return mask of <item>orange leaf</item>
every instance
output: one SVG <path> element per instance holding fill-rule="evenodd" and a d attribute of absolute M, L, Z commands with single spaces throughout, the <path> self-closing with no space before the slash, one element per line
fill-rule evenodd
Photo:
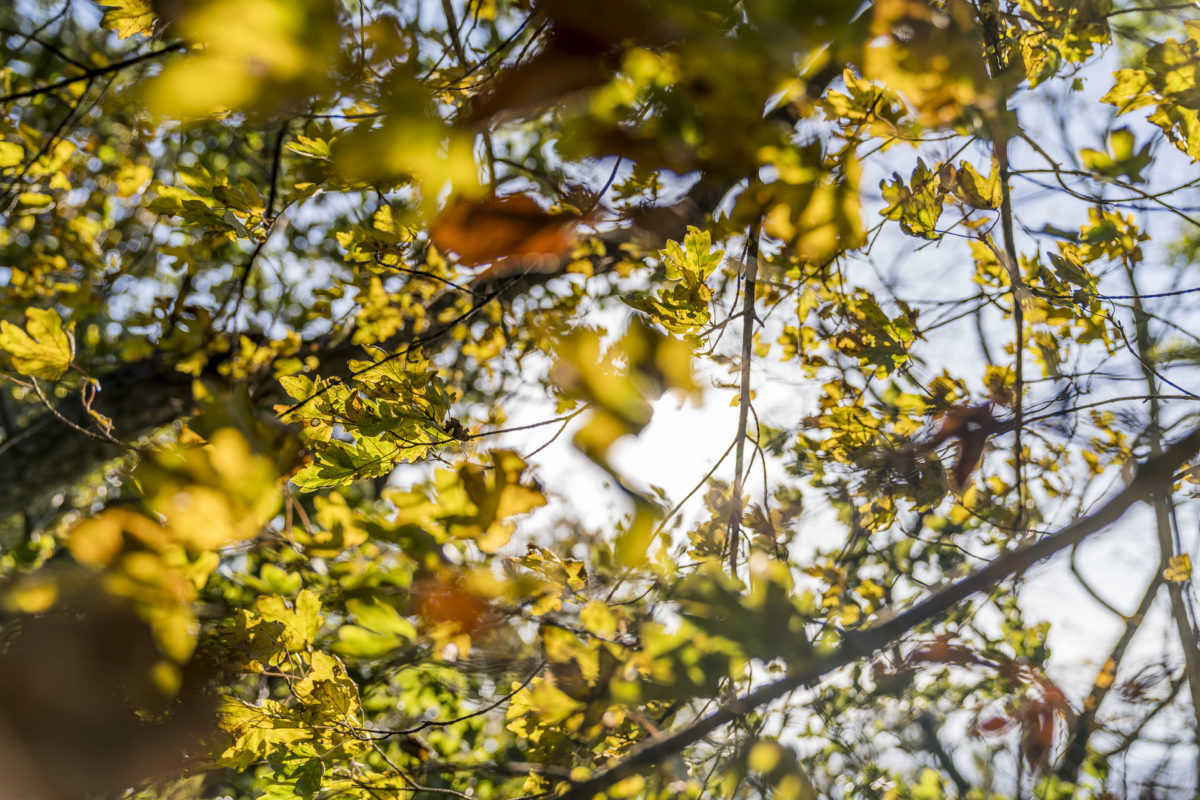
<path fill-rule="evenodd" d="M 560 256 L 570 247 L 573 237 L 573 227 L 580 217 L 574 214 L 545 212 L 531 197 L 524 195 L 512 195 L 503 197 L 490 197 L 477 201 L 459 198 L 450 204 L 430 228 L 430 238 L 438 248 L 456 253 L 464 264 L 479 265 L 503 259 L 542 256 Z"/>
<path fill-rule="evenodd" d="M 495 623 L 494 612 L 484 599 L 455 582 L 449 582 L 437 577 L 428 577 L 416 580 L 412 589 L 412 596 L 415 613 L 428 625 L 433 626 L 443 623 L 452 623 L 463 633 L 471 634 L 492 628 Z"/>

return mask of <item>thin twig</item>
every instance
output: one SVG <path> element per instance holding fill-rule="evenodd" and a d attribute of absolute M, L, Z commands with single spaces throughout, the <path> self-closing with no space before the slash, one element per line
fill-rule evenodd
<path fill-rule="evenodd" d="M 401 735 L 413 735 L 432 727 L 446 727 L 481 716 L 497 708 L 513 698 L 517 694 L 528 686 L 545 666 L 546 661 L 540 661 L 519 686 L 493 702 L 482 708 L 455 718 L 444 720 L 427 720 L 412 728 L 396 730 L 382 729 L 356 729 L 356 732 L 378 736 L 382 738 Z"/>
<path fill-rule="evenodd" d="M 498 297 L 515 282 L 516 278 L 489 293 L 465 312 L 427 334 L 414 336 L 404 347 L 361 369 L 349 372 L 350 378 L 357 377 L 406 355 L 410 352 L 444 335 L 477 313 L 490 302 Z M 312 394 L 276 414 L 277 418 L 283 419 L 318 399 L 335 386 L 345 382 L 337 379 L 330 381 Z"/>
<path fill-rule="evenodd" d="M 454 52 L 462 69 L 466 70 L 470 68 L 465 49 L 462 42 L 453 5 L 453 0 L 442 0 L 441 4 L 445 17 L 448 31 Z M 490 132 L 486 127 L 481 127 L 480 132 L 487 158 L 487 163 L 489 178 L 489 185 L 494 187 L 496 183 L 496 156 Z"/>
<path fill-rule="evenodd" d="M 675 504 L 666 514 L 655 530 L 655 535 L 662 531 L 674 516 L 683 506 L 713 475 L 734 448 L 739 440 L 735 439 L 707 472 L 680 501 Z"/>
<path fill-rule="evenodd" d="M 545 442 L 524 456 L 523 460 L 527 461 L 537 454 L 548 447 L 559 438 L 566 429 L 570 421 L 587 409 L 589 407 L 585 405 L 571 414 L 561 417 L 556 420 L 550 420 L 548 424 L 558 421 L 562 422 L 560 428 Z"/>
<path fill-rule="evenodd" d="M 759 229 L 756 224 L 748 234 L 746 257 L 743 309 L 742 313 L 743 325 L 741 348 L 739 414 L 736 442 L 734 478 L 731 494 L 731 506 L 728 527 L 728 560 L 730 575 L 736 577 L 739 552 L 744 458 L 744 450 L 751 399 L 750 372 L 752 360 L 759 244 Z"/>
<path fill-rule="evenodd" d="M 92 439 L 114 445 L 122 449 L 132 449 L 127 444 L 106 433 L 97 433 L 89 430 L 73 422 L 63 415 L 49 400 L 44 393 L 36 378 L 30 378 L 30 382 L 35 393 L 42 403 L 55 418 L 72 429 Z"/>
<path fill-rule="evenodd" d="M 1126 618 L 1124 629 L 1101 667 L 1083 704 L 1082 710 L 1075 721 L 1057 773 L 1064 782 L 1073 784 L 1087 754 L 1087 745 L 1096 728 L 1095 720 L 1100 707 L 1114 683 L 1117 671 L 1132 639 L 1143 623 L 1164 580 L 1160 569 L 1148 585 L 1134 614 Z"/>

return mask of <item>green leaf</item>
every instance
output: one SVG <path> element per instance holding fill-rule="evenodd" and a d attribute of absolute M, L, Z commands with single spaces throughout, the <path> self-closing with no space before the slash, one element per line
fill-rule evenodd
<path fill-rule="evenodd" d="M 351 599 L 346 602 L 346 609 L 360 625 L 381 634 L 387 634 L 406 639 L 416 638 L 416 630 L 411 621 L 401 616 L 395 608 L 376 597 L 366 600 Z"/>
<path fill-rule="evenodd" d="M 709 322 L 711 315 L 709 304 L 713 297 L 712 289 L 704 282 L 721 263 L 724 257 L 724 250 L 712 251 L 711 234 L 690 226 L 682 244 L 671 240 L 659 254 L 666 280 L 671 283 L 659 290 L 657 298 L 639 293 L 622 299 L 629 305 L 645 313 L 652 319 L 674 333 L 681 334 L 693 333 Z"/>
<path fill-rule="evenodd" d="M 338 641 L 331 646 L 335 652 L 344 656 L 369 659 L 378 658 L 394 652 L 406 644 L 406 640 L 394 634 L 379 633 L 356 625 L 344 625 L 337 630 Z"/>
<path fill-rule="evenodd" d="M 295 795 L 306 800 L 312 800 L 320 790 L 325 773 L 325 764 L 319 757 L 307 761 L 295 774 Z"/>
<path fill-rule="evenodd" d="M 1132 182 L 1142 182 L 1141 172 L 1152 162 L 1151 150 L 1152 142 L 1148 142 L 1138 151 L 1134 153 L 1135 136 L 1128 128 L 1119 128 L 1109 134 L 1109 153 L 1087 148 L 1080 151 L 1080 158 L 1086 168 L 1101 175 L 1114 178 L 1125 177 Z"/>

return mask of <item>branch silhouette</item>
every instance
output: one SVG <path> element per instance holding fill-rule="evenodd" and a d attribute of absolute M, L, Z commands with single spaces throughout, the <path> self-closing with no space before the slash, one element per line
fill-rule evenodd
<path fill-rule="evenodd" d="M 134 65 L 184 50 L 186 46 L 183 42 L 170 45 L 103 66 L 90 69 L 78 75 L 68 77 L 52 83 L 0 96 L 0 104 L 6 104 L 17 100 L 30 98 L 46 94 L 73 84 L 121 71 Z"/>

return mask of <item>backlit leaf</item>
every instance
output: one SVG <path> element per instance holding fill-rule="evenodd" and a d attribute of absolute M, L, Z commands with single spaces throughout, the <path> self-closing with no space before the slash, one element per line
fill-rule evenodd
<path fill-rule="evenodd" d="M 65 326 L 57 311 L 53 309 L 27 308 L 25 313 L 26 323 L 24 329 L 0 319 L 0 352 L 7 355 L 17 372 L 33 377 L 57 380 L 68 369 L 74 358 L 73 322 Z"/>

